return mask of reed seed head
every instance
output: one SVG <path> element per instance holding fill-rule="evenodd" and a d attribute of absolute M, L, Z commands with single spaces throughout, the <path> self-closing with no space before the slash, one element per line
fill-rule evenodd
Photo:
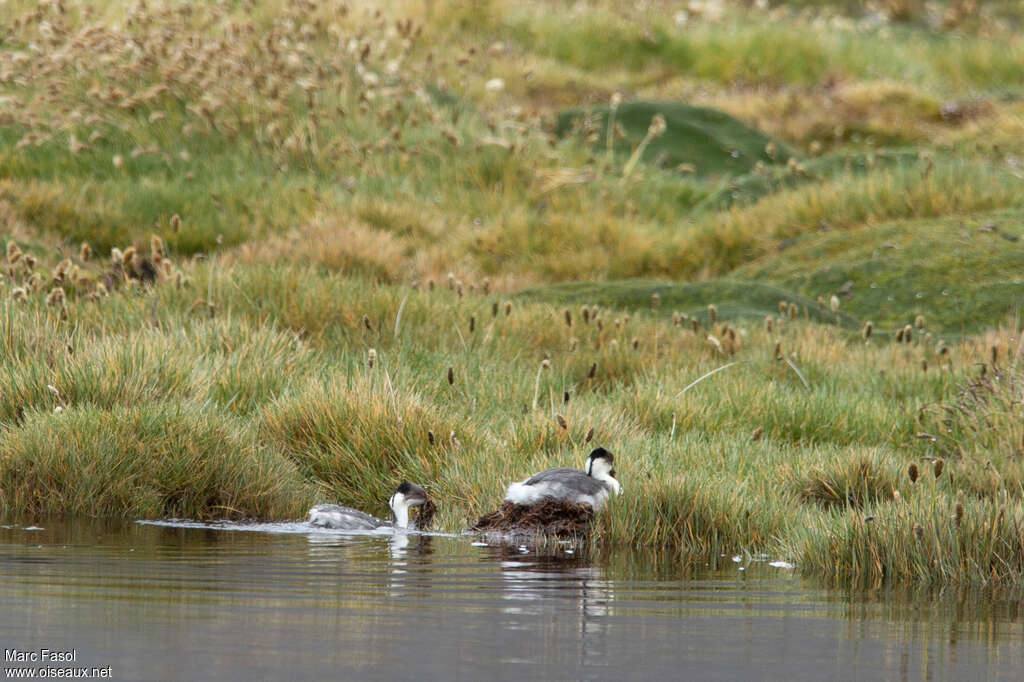
<path fill-rule="evenodd" d="M 165 249 L 163 241 L 158 235 L 152 235 L 150 240 L 151 254 L 151 258 L 154 260 L 161 260 L 165 255 Z"/>
<path fill-rule="evenodd" d="M 769 334 L 773 333 L 774 325 L 774 321 L 772 316 L 766 316 L 764 322 L 764 326 L 765 332 Z"/>
<path fill-rule="evenodd" d="M 82 242 L 80 249 L 80 261 L 86 262 L 90 260 L 92 252 L 91 246 L 86 242 Z"/>
<path fill-rule="evenodd" d="M 954 519 L 955 526 L 959 528 L 961 525 L 964 515 L 964 507 L 962 502 L 958 501 L 955 506 Z"/>
<path fill-rule="evenodd" d="M 713 304 L 709 304 L 707 308 L 710 319 L 712 323 L 716 323 L 718 319 L 718 314 L 717 307 Z"/>
<path fill-rule="evenodd" d="M 512 302 L 510 301 L 506 301 L 505 304 L 504 308 L 505 314 L 506 316 L 510 316 L 512 309 Z"/>
<path fill-rule="evenodd" d="M 788 310 L 789 305 L 787 301 L 780 300 L 778 306 L 780 314 L 786 314 Z"/>
<path fill-rule="evenodd" d="M 919 314 L 915 318 L 914 325 L 919 331 L 923 331 L 925 327 L 925 320 L 924 316 Z"/>
<path fill-rule="evenodd" d="M 999 348 L 997 345 L 993 345 L 990 349 L 991 363 L 994 367 L 997 365 L 999 357 Z"/>
<path fill-rule="evenodd" d="M 587 375 L 587 379 L 594 379 L 596 375 L 597 368 L 597 364 L 596 362 L 591 365 Z"/>
<path fill-rule="evenodd" d="M 447 380 L 449 385 L 453 385 L 455 380 L 454 369 L 450 365 L 447 370 Z"/>
<path fill-rule="evenodd" d="M 638 350 L 640 342 L 639 343 L 639 338 L 635 337 L 634 336 L 631 343 L 633 350 Z"/>
<path fill-rule="evenodd" d="M 130 246 L 124 250 L 122 258 L 123 262 L 122 263 L 123 267 L 127 268 L 131 268 L 133 266 L 136 256 L 137 251 L 134 246 Z"/>
<path fill-rule="evenodd" d="M 763 426 L 758 426 L 754 431 L 752 435 L 752 441 L 759 441 L 763 434 Z"/>
<path fill-rule="evenodd" d="M 693 317 L 695 318 L 691 318 L 691 325 L 692 329 L 695 333 L 699 331 L 700 327 L 700 323 L 697 317 Z"/>
<path fill-rule="evenodd" d="M 179 214 L 174 214 L 170 219 L 170 226 L 173 232 L 178 233 L 180 230 L 182 221 Z"/>
<path fill-rule="evenodd" d="M 863 329 L 863 337 L 866 341 L 871 339 L 873 332 L 873 324 L 871 321 L 867 321 Z"/>
<path fill-rule="evenodd" d="M 8 263 L 12 265 L 18 261 L 22 256 L 22 252 L 19 246 L 13 240 L 8 242 L 6 252 Z"/>
<path fill-rule="evenodd" d="M 564 416 L 559 414 L 555 416 L 558 424 L 563 430 L 567 430 L 568 426 L 567 422 Z"/>
<path fill-rule="evenodd" d="M 581 309 L 581 315 L 583 320 L 585 324 L 589 324 L 590 320 L 590 310 L 588 306 L 584 305 Z"/>
<path fill-rule="evenodd" d="M 428 437 L 428 441 L 431 446 L 435 445 L 436 440 L 433 431 L 429 430 L 428 431 L 427 435 Z"/>
<path fill-rule="evenodd" d="M 550 370 L 551 366 L 551 362 L 550 359 L 546 358 L 544 359 L 543 359 L 540 366 L 542 370 Z"/>
<path fill-rule="evenodd" d="M 572 326 L 572 316 L 571 312 L 568 308 L 563 311 L 564 320 L 567 326 L 570 327 Z"/>
<path fill-rule="evenodd" d="M 935 478 L 939 478 L 942 474 L 944 469 L 944 461 L 941 457 L 933 462 L 933 469 Z"/>
<path fill-rule="evenodd" d="M 913 535 L 919 542 L 923 541 L 924 533 L 923 527 L 919 523 L 915 523 L 912 528 Z"/>
<path fill-rule="evenodd" d="M 563 394 L 563 404 L 566 405 L 569 403 L 570 399 L 570 394 L 568 391 L 564 391 Z"/>
<path fill-rule="evenodd" d="M 652 137 L 660 137 L 665 131 L 667 127 L 665 118 L 662 114 L 658 113 L 653 117 L 647 134 Z"/>
<path fill-rule="evenodd" d="M 496 301 L 494 302 L 493 302 L 491 307 L 492 317 L 496 318 L 498 314 L 499 310 L 499 305 L 497 301 Z"/>
<path fill-rule="evenodd" d="M 471 315 L 469 322 L 469 333 L 472 333 L 471 334 L 475 332 L 476 320 L 475 315 Z"/>
<path fill-rule="evenodd" d="M 587 435 L 586 433 L 584 444 L 588 443 L 593 439 L 594 433 L 594 428 L 590 427 L 588 430 Z"/>
<path fill-rule="evenodd" d="M 773 356 L 775 360 L 779 361 L 783 359 L 782 349 L 781 345 L 781 341 L 776 341 L 774 347 L 773 352 Z"/>
<path fill-rule="evenodd" d="M 652 309 L 657 309 L 660 305 L 660 295 L 657 293 L 653 293 L 651 297 L 651 305 Z"/>
<path fill-rule="evenodd" d="M 910 324 L 906 324 L 903 330 L 903 338 L 904 342 L 908 344 L 912 342 L 913 336 L 913 328 Z"/>
<path fill-rule="evenodd" d="M 799 309 L 796 303 L 790 303 L 788 307 L 788 316 L 790 320 L 795 320 L 799 311 Z"/>
<path fill-rule="evenodd" d="M 374 348 L 370 348 L 367 353 L 367 364 L 369 368 L 373 368 L 376 362 L 377 352 Z"/>
<path fill-rule="evenodd" d="M 61 287 L 54 287 L 49 293 L 46 300 L 47 305 L 53 307 L 63 307 L 65 303 L 66 298 L 64 289 Z"/>
<path fill-rule="evenodd" d="M 122 266 L 124 262 L 124 255 L 122 251 L 116 247 L 111 248 L 111 261 L 112 265 L 117 266 Z"/>
<path fill-rule="evenodd" d="M 915 462 L 911 462 L 908 466 L 907 471 L 907 475 L 913 485 L 918 480 L 919 474 L 918 466 Z"/>
<path fill-rule="evenodd" d="M 831 312 L 838 313 L 840 306 L 840 300 L 837 295 L 833 294 L 830 298 L 829 304 Z"/>
<path fill-rule="evenodd" d="M 11 291 L 11 296 L 14 301 L 22 301 L 27 299 L 28 293 L 27 289 L 24 287 L 14 287 Z"/>

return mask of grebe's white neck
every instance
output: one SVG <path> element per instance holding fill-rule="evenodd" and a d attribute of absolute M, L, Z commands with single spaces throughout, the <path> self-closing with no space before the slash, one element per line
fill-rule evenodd
<path fill-rule="evenodd" d="M 410 503 L 406 499 L 404 494 L 396 492 L 392 497 L 389 504 L 393 514 L 393 524 L 395 528 L 407 529 L 409 525 L 409 511 Z"/>
<path fill-rule="evenodd" d="M 587 474 L 592 477 L 609 485 L 617 496 L 621 491 L 621 485 L 614 475 L 614 470 L 612 461 L 604 457 L 598 457 L 592 456 L 588 459 L 587 466 Z"/>

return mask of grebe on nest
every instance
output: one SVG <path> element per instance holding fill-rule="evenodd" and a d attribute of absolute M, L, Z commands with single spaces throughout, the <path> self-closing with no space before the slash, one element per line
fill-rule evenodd
<path fill-rule="evenodd" d="M 388 522 L 358 510 L 333 504 L 318 505 L 309 510 L 309 522 L 315 526 L 333 529 L 348 530 L 371 530 L 388 527 L 399 529 L 409 529 L 409 507 L 425 504 L 429 500 L 426 491 L 420 486 L 407 482 L 402 482 L 388 502 L 393 514 L 393 520 Z"/>
<path fill-rule="evenodd" d="M 614 458 L 612 453 L 603 448 L 597 448 L 588 456 L 586 471 L 565 467 L 554 468 L 540 472 L 521 482 L 512 483 L 507 489 L 505 500 L 517 505 L 530 506 L 549 500 L 579 505 L 590 505 L 596 513 L 607 500 L 610 494 L 620 494 L 622 485 L 615 479 Z"/>

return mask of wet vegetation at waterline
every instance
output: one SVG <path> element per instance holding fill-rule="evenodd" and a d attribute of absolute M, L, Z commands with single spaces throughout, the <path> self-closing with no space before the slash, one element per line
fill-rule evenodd
<path fill-rule="evenodd" d="M 439 504 L 437 527 L 456 531 L 499 506 L 506 484 L 549 466 L 581 464 L 592 442 L 611 448 L 625 489 L 595 520 L 598 542 L 656 547 L 682 554 L 733 551 L 779 554 L 816 573 L 873 580 L 888 577 L 959 582 L 1013 580 L 1024 576 L 1024 436 L 1019 415 L 1024 379 L 1015 325 L 959 341 L 928 340 L 927 324 L 912 327 L 901 342 L 805 320 L 802 310 L 763 321 L 717 321 L 695 312 L 695 326 L 659 306 L 629 313 L 597 306 L 565 308 L 455 289 L 380 285 L 295 266 L 255 266 L 234 270 L 203 262 L 189 267 L 183 282 L 114 287 L 102 297 L 69 295 L 57 303 L 40 293 L 6 301 L 0 321 L 3 379 L 0 497 L 5 513 L 297 519 L 316 501 L 341 501 L 380 514 L 395 479 L 424 481 Z"/>
<path fill-rule="evenodd" d="M 261 0 L 239 3 L 7 1 L 8 26 L 0 44 L 0 514 L 291 519 L 318 502 L 337 502 L 387 516 L 385 501 L 401 479 L 425 484 L 438 505 L 434 528 L 460 530 L 500 506 L 506 485 L 550 466 L 580 465 L 597 444 L 613 451 L 624 491 L 593 520 L 594 540 L 605 550 L 629 544 L 689 556 L 764 552 L 836 581 L 1010 582 L 1024 580 L 1024 361 L 1017 307 L 1024 298 L 1024 109 L 1018 91 L 1024 75 L 1023 17 L 1016 3 L 911 2 L 763 3 L 696 1 L 663 13 L 603 0 L 564 7 L 530 1 L 344 3 Z"/>

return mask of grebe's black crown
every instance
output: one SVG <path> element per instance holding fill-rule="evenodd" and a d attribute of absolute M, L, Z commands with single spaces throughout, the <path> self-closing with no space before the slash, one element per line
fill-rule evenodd
<path fill-rule="evenodd" d="M 609 451 L 604 448 L 598 448 L 593 450 L 589 456 L 589 459 L 593 460 L 596 459 L 603 459 L 607 460 L 610 464 L 614 462 L 614 455 Z"/>
<path fill-rule="evenodd" d="M 396 494 L 401 494 L 407 497 L 411 495 L 425 497 L 427 496 L 426 491 L 420 486 L 407 481 L 403 481 L 396 490 Z"/>

